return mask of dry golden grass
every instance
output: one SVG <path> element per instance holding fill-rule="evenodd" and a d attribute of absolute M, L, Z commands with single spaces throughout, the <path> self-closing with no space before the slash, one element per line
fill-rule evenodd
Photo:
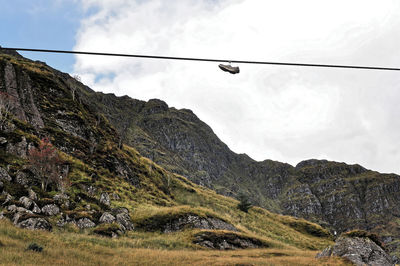
<path fill-rule="evenodd" d="M 145 241 L 174 241 L 179 242 L 179 234 L 149 234 L 142 237 L 139 233 L 118 239 L 113 239 L 98 237 L 86 234 L 78 234 L 70 232 L 53 232 L 33 231 L 16 228 L 10 222 L 2 220 L 0 224 L 0 265 L 347 265 L 340 258 L 332 258 L 320 260 L 314 258 L 317 251 L 308 251 L 297 249 L 261 249 L 226 251 L 195 250 L 183 247 L 173 250 L 167 249 L 143 248 Z M 44 251 L 40 253 L 26 250 L 27 246 L 34 242 L 44 247 Z M 180 236 L 185 238 L 187 232 Z M 155 242 L 148 245 L 154 247 Z"/>

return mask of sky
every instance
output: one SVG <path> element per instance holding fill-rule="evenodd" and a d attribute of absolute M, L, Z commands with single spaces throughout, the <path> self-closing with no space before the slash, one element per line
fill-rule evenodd
<path fill-rule="evenodd" d="M 273 159 L 294 165 L 303 160 L 313 158 L 360 164 L 367 168 L 383 172 L 400 174 L 400 72 L 360 70 L 309 68 L 240 64 L 240 74 L 234 75 L 220 71 L 216 63 L 122 58 L 21 53 L 30 58 L 43 61 L 56 68 L 81 77 L 82 81 L 95 90 L 145 100 L 156 98 L 164 100 L 171 107 L 192 109 L 234 152 L 245 153 L 256 160 Z M 7 47 L 20 47 L 122 53 L 243 60 L 400 67 L 400 1 L 396 0 L 302 0 L 263 0 L 176 0 L 172 1 L 150 0 L 36 0 L 0 0 L 0 45 Z"/>

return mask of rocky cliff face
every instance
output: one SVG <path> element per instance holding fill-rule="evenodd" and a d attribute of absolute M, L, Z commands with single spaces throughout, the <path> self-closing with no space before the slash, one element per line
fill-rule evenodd
<path fill-rule="evenodd" d="M 368 170 L 358 165 L 351 165 L 323 160 L 306 160 L 294 167 L 288 164 L 267 160 L 258 162 L 243 154 L 235 154 L 216 136 L 210 127 L 200 120 L 190 110 L 170 108 L 165 102 L 155 99 L 146 102 L 132 99 L 128 97 L 117 97 L 111 94 L 96 93 L 86 88 L 84 94 L 86 99 L 95 109 L 104 114 L 120 133 L 122 141 L 137 148 L 143 154 L 167 169 L 183 175 L 196 183 L 209 187 L 224 195 L 235 196 L 240 192 L 248 195 L 254 203 L 276 212 L 305 218 L 320 223 L 334 231 L 342 232 L 354 228 L 373 230 L 387 236 L 386 240 L 400 236 L 400 232 L 392 225 L 398 221 L 400 209 L 398 204 L 400 195 L 400 176 L 393 174 L 382 174 Z"/>
<path fill-rule="evenodd" d="M 68 75 L 57 71 L 40 62 L 35 62 L 10 55 L 4 55 L 0 61 L 0 91 L 6 92 L 13 97 L 15 104 L 13 115 L 22 123 L 7 126 L 0 134 L 0 150 L 19 158 L 26 158 L 27 150 L 37 142 L 37 137 L 52 136 L 52 141 L 58 149 L 94 168 L 99 170 L 84 179 L 81 184 L 91 194 L 91 183 L 96 183 L 103 171 L 108 171 L 139 189 L 151 170 L 131 159 L 126 159 L 131 155 L 114 145 L 115 141 L 135 147 L 140 153 L 170 171 L 183 175 L 194 182 L 213 189 L 224 195 L 234 196 L 241 192 L 247 194 L 254 203 L 276 212 L 301 217 L 320 223 L 328 228 L 339 232 L 354 228 L 372 230 L 384 235 L 391 248 L 396 249 L 396 241 L 400 236 L 398 228 L 400 209 L 398 203 L 400 199 L 400 176 L 392 174 L 382 174 L 368 170 L 358 165 L 351 165 L 321 160 L 310 160 L 299 163 L 296 167 L 283 163 L 267 160 L 258 162 L 243 154 L 235 154 L 213 133 L 212 129 L 199 119 L 190 110 L 170 108 L 164 101 L 154 99 L 146 102 L 129 98 L 99 93 L 93 91 Z M 9 172 L 14 179 L 24 180 L 24 175 L 29 174 L 15 166 L 7 170 L 4 179 L 8 178 Z M 167 184 L 160 179 L 153 187 L 165 192 L 161 201 L 169 198 Z M 0 155 L 0 165 L 8 165 L 12 159 Z"/>

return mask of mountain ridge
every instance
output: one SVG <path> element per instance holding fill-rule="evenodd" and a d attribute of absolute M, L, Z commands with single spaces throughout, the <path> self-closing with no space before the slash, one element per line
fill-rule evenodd
<path fill-rule="evenodd" d="M 301 162 L 295 166 L 270 160 L 256 161 L 244 154 L 236 154 L 218 138 L 209 126 L 203 122 L 190 110 L 171 108 L 163 101 L 156 99 L 145 101 L 96 92 L 67 74 L 53 69 L 43 63 L 7 55 L 1 57 L 0 66 L 2 75 L 0 89 L 18 98 L 19 104 L 14 111 L 14 115 L 25 123 L 13 122 L 21 132 L 10 129 L 5 137 L 18 139 L 12 145 L 6 144 L 5 153 L 14 153 L 13 158 L 22 164 L 20 157 L 26 156 L 28 146 L 38 141 L 38 136 L 51 135 L 56 146 L 63 152 L 82 162 L 85 167 L 74 167 L 73 177 L 78 180 L 76 184 L 88 190 L 92 184 L 108 187 L 111 180 L 105 177 L 111 173 L 130 185 L 133 192 L 145 189 L 147 194 L 142 194 L 147 200 L 168 206 L 180 195 L 170 191 L 170 173 L 179 174 L 198 184 L 212 189 L 225 196 L 235 196 L 241 193 L 248 195 L 255 204 L 277 213 L 301 217 L 320 224 L 332 231 L 340 232 L 355 228 L 371 230 L 384 236 L 389 247 L 395 252 L 400 233 L 396 225 L 400 216 L 400 176 L 393 174 L 381 174 L 356 165 L 312 159 Z M 16 165 L 10 170 L 13 177 L 22 170 Z M 179 185 L 179 191 L 185 191 L 182 181 L 173 181 Z M 93 175 L 88 173 L 94 168 L 102 169 Z M 9 163 L 7 157 L 3 157 L 3 164 Z M 197 187 L 186 190 L 197 191 Z"/>

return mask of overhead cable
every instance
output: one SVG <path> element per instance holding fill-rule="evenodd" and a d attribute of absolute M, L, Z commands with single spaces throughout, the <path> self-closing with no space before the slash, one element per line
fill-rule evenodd
<path fill-rule="evenodd" d="M 304 63 L 282 62 L 256 61 L 243 60 L 225 59 L 214 59 L 202 58 L 182 57 L 164 56 L 150 55 L 130 54 L 112 53 L 98 52 L 76 51 L 59 50 L 43 49 L 21 48 L 1 47 L 0 49 L 9 50 L 25 51 L 34 52 L 56 53 L 71 54 L 94 55 L 105 56 L 128 57 L 141 58 L 152 59 L 175 60 L 195 61 L 212 62 L 227 62 L 241 64 L 253 64 L 274 65 L 285 66 L 308 67 L 335 68 L 354 69 L 377 70 L 400 71 L 400 68 L 373 66 L 349 65 L 324 64 Z"/>

